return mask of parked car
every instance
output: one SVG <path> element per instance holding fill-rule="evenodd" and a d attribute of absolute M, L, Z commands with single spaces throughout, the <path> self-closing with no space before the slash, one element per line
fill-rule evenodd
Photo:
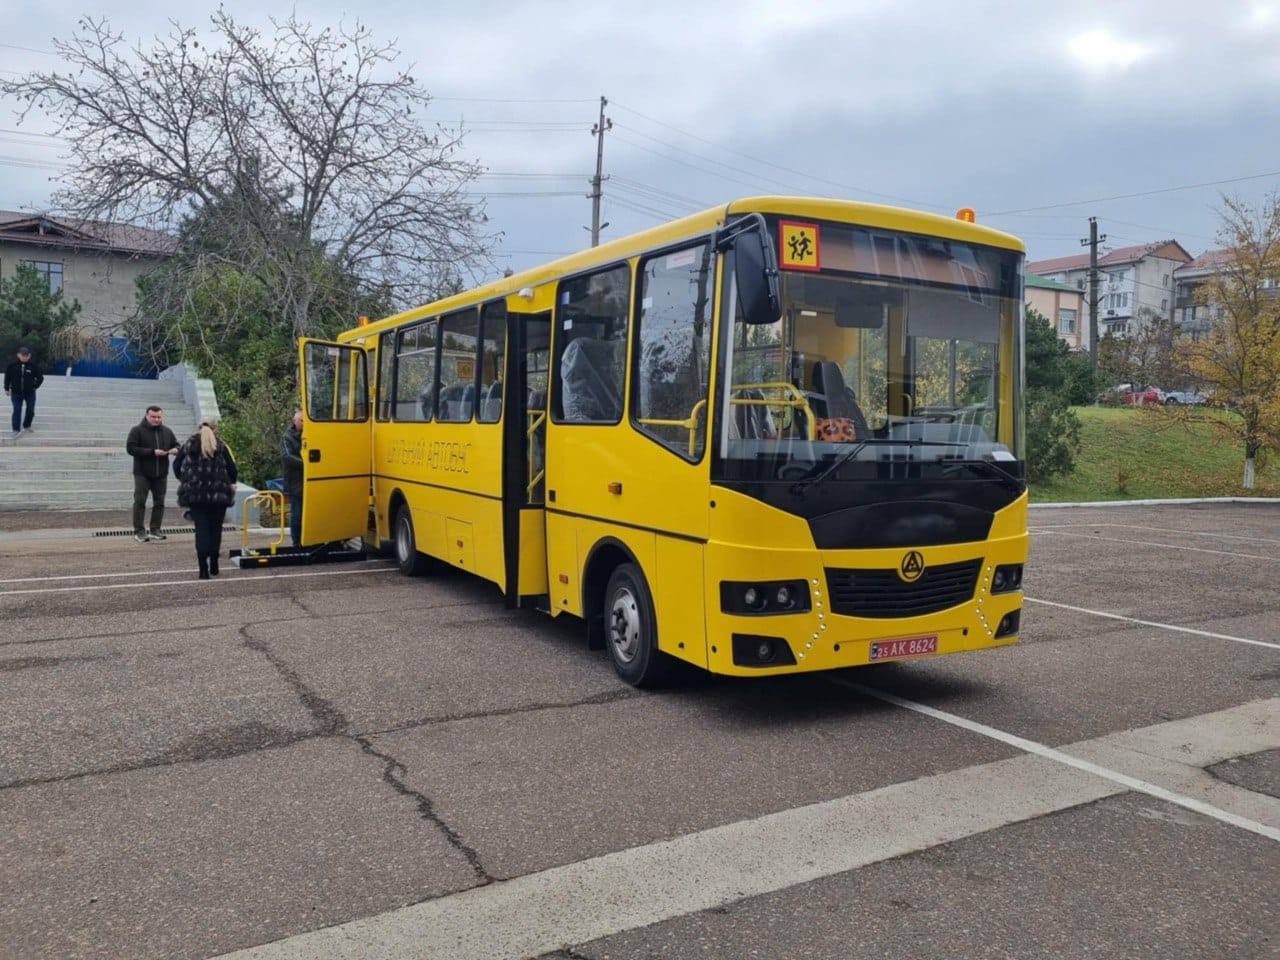
<path fill-rule="evenodd" d="M 1168 405 L 1176 405 L 1180 404 L 1193 405 L 1200 405 L 1206 402 L 1205 398 L 1199 391 L 1193 390 L 1186 390 L 1184 391 L 1170 391 L 1166 392 L 1164 402 Z"/>
<path fill-rule="evenodd" d="M 1165 393 L 1157 387 L 1149 385 L 1142 388 L 1137 388 L 1131 383 L 1123 383 L 1115 386 L 1099 395 L 1098 402 L 1131 405 L 1162 404 L 1165 399 Z"/>

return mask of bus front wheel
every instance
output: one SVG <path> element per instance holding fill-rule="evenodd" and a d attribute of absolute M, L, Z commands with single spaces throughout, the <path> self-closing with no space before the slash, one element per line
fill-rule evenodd
<path fill-rule="evenodd" d="M 637 687 L 654 686 L 668 678 L 672 665 L 670 657 L 658 649 L 655 617 L 651 595 L 644 577 L 638 566 L 632 563 L 625 563 L 616 568 L 611 576 L 606 590 L 604 612 L 606 644 L 618 675 L 626 682 Z"/>
<path fill-rule="evenodd" d="M 410 576 L 420 575 L 426 571 L 426 557 L 417 551 L 411 512 L 407 503 L 401 503 L 397 511 L 395 521 L 394 536 L 395 556 L 399 570 L 404 574 Z"/>

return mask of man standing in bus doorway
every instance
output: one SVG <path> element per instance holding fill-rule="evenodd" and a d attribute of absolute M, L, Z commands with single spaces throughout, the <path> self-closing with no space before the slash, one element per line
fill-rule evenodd
<path fill-rule="evenodd" d="M 11 422 L 14 440 L 18 438 L 22 430 L 31 431 L 36 399 L 36 391 L 43 382 L 43 376 L 39 369 L 31 360 L 31 350 L 25 346 L 19 346 L 16 352 L 16 360 L 6 367 L 3 383 L 5 394 L 11 398 L 13 410 Z M 25 418 L 22 412 L 25 402 Z"/>
<path fill-rule="evenodd" d="M 303 495 L 303 462 L 301 458 L 301 434 L 303 422 L 302 410 L 296 410 L 291 422 L 282 435 L 280 447 L 283 473 L 284 492 L 288 499 L 290 530 L 292 543 L 295 547 L 300 545 L 301 522 Z"/>
<path fill-rule="evenodd" d="M 126 450 L 133 459 L 134 493 L 132 522 L 134 530 L 134 539 L 138 542 L 168 539 L 162 531 L 168 475 L 170 468 L 170 457 L 178 452 L 179 444 L 172 430 L 163 424 L 162 408 L 153 405 L 148 407 L 142 421 L 131 429 L 126 440 Z M 151 523 L 149 534 L 144 526 L 146 502 L 149 492 L 152 499 Z"/>

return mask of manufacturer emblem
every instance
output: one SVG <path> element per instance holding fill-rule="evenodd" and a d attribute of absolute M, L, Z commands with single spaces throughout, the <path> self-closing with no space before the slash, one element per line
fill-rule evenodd
<path fill-rule="evenodd" d="M 909 583 L 918 580 L 925 570 L 925 564 L 922 554 L 917 550 L 908 551 L 903 557 L 898 572 L 900 579 Z"/>

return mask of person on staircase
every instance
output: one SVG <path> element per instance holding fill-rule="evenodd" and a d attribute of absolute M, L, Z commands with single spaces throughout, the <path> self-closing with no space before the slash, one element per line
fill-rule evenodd
<path fill-rule="evenodd" d="M 126 450 L 133 459 L 134 495 L 132 520 L 135 540 L 139 542 L 168 539 L 162 531 L 170 456 L 178 452 L 178 441 L 171 429 L 164 425 L 162 408 L 154 405 L 148 407 L 142 421 L 131 429 L 126 439 Z M 147 494 L 152 496 L 151 523 L 149 533 L 144 525 Z"/>
<path fill-rule="evenodd" d="M 12 428 L 13 436 L 16 440 L 23 430 L 30 431 L 32 427 L 37 391 L 44 379 L 39 367 L 31 361 L 31 350 L 25 346 L 18 346 L 16 353 L 16 360 L 6 367 L 3 384 L 5 394 L 10 397 L 12 404 Z M 25 403 L 25 416 L 23 411 Z"/>
<path fill-rule="evenodd" d="M 210 418 L 203 418 L 195 433 L 184 443 L 180 454 L 178 502 L 189 509 L 194 526 L 199 579 L 208 579 L 219 574 L 222 529 L 227 508 L 234 502 L 237 477 L 237 466 L 226 444 L 217 436 L 215 422 Z"/>

